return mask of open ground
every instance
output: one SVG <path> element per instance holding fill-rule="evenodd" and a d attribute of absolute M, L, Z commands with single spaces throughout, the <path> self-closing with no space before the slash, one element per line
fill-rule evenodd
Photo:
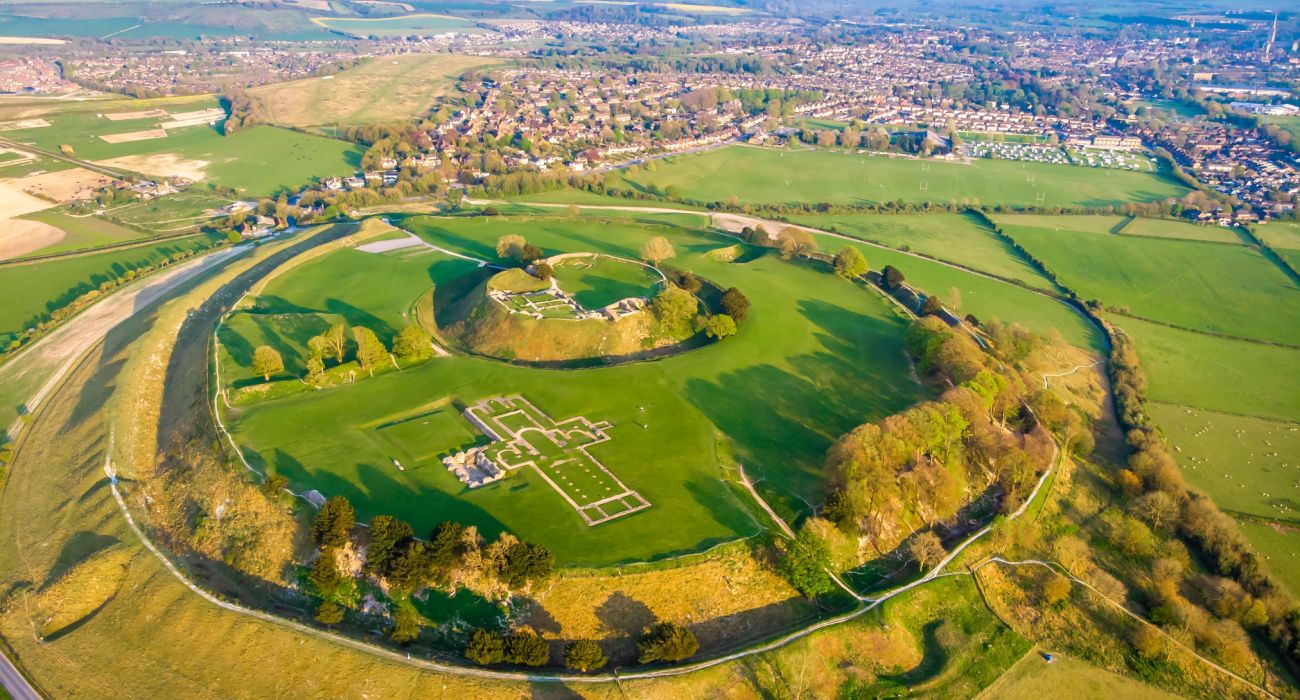
<path fill-rule="evenodd" d="M 1182 196 L 1188 189 L 1160 175 L 1059 165 L 980 159 L 967 164 L 841 153 L 823 150 L 786 150 L 734 145 L 694 155 L 674 157 L 625 178 L 625 184 L 637 189 L 662 193 L 670 186 L 680 190 L 684 198 L 708 202 L 725 201 L 734 196 L 742 203 L 808 203 L 861 204 L 901 201 L 911 203 L 964 201 L 1011 206 L 1075 206 L 1098 207 Z"/>

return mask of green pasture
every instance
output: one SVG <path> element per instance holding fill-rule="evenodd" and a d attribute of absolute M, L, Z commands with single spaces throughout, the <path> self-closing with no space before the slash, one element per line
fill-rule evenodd
<path fill-rule="evenodd" d="M 1057 215 L 1047 216 L 1032 214 L 1000 214 L 993 217 L 1002 225 L 1035 227 L 1059 231 L 1175 239 L 1238 244 L 1244 244 L 1243 238 L 1231 229 L 1216 225 L 1206 225 L 1168 219 L 1103 215 Z"/>
<path fill-rule="evenodd" d="M 743 203 L 791 204 L 806 203 L 863 204 L 899 201 L 915 204 L 971 201 L 987 205 L 1099 207 L 1182 196 L 1188 189 L 1162 176 L 1145 173 L 980 158 L 971 164 L 851 154 L 818 149 L 784 150 L 743 146 L 735 146 L 667 159 L 623 179 L 625 184 L 641 191 L 664 192 L 669 186 L 679 189 L 685 198 L 708 202 L 729 200 L 733 196 Z"/>
<path fill-rule="evenodd" d="M 99 161 L 128 156 L 174 155 L 183 160 L 203 162 L 204 182 L 229 186 L 249 195 L 266 195 L 284 188 L 295 188 L 318 178 L 354 172 L 359 166 L 362 150 L 357 145 L 271 126 L 256 126 L 224 137 L 217 127 L 202 125 L 173 130 L 164 138 L 112 144 L 97 137 L 102 134 L 125 133 L 153 128 L 158 118 L 114 122 L 97 116 L 95 112 L 71 112 L 47 117 L 52 126 L 4 133 L 13 140 L 57 152 L 62 145 L 71 145 L 77 158 Z M 200 102 L 176 107 L 172 111 L 195 111 L 215 106 L 215 102 Z"/>
<path fill-rule="evenodd" d="M 581 189 L 563 188 L 511 197 L 509 202 L 517 203 L 575 204 L 593 206 L 632 207 L 650 207 L 658 209 L 679 209 L 683 211 L 698 211 L 690 206 L 674 202 L 642 201 L 610 196 Z M 706 211 L 700 215 L 708 215 Z"/>
<path fill-rule="evenodd" d="M 161 244 L 60 258 L 52 260 L 0 266 L 0 289 L 7 290 L 4 304 L 0 306 L 0 341 L 20 333 L 36 318 L 99 286 L 103 282 L 123 275 L 130 269 L 159 261 L 178 251 L 200 249 L 209 241 L 203 235 Z"/>
<path fill-rule="evenodd" d="M 1300 590 L 1300 525 L 1271 523 L 1241 519 L 1237 524 L 1255 549 L 1263 555 L 1269 571 L 1274 574 L 1293 595 Z"/>
<path fill-rule="evenodd" d="M 1109 320 L 1131 336 L 1135 342 L 1140 360 L 1149 380 L 1149 395 L 1153 400 L 1199 408 L 1300 422 L 1300 350 L 1179 330 L 1127 317 L 1111 315 Z"/>
<path fill-rule="evenodd" d="M 1142 236 L 1235 244 L 1244 244 L 1243 237 L 1234 229 L 1216 225 L 1199 224 L 1162 219 L 1135 217 L 1128 220 L 1119 231 L 1120 235 L 1131 236 Z"/>
<path fill-rule="evenodd" d="M 654 270 L 636 262 L 601 256 L 565 260 L 554 266 L 555 278 L 561 289 L 571 296 L 585 309 L 599 309 L 627 298 L 634 297 L 647 298 L 653 295 L 662 276 Z"/>
<path fill-rule="evenodd" d="M 1002 281 L 900 251 L 862 244 L 853 244 L 862 252 L 873 271 L 891 265 L 903 272 L 907 284 L 928 294 L 936 294 L 953 311 L 962 316 L 972 314 L 981 322 L 993 320 L 1018 323 L 1044 336 L 1058 331 L 1068 343 L 1090 350 L 1102 350 L 1104 341 L 1100 333 L 1083 315 L 1061 300 Z M 847 245 L 843 240 L 823 235 L 815 237 L 821 249 L 830 254 Z M 949 300 L 953 288 L 957 289 L 961 299 L 960 306 L 953 307 Z M 954 254 L 957 262 L 963 261 Z"/>
<path fill-rule="evenodd" d="M 1252 228 L 1254 235 L 1274 249 L 1280 255 L 1287 259 L 1293 267 L 1300 268 L 1300 223 L 1294 222 L 1273 222 L 1263 225 L 1258 225 Z"/>
<path fill-rule="evenodd" d="M 822 214 L 791 216 L 794 223 L 846 234 L 894 248 L 909 250 L 1045 289 L 1051 290 L 1054 286 L 975 217 L 963 214 L 901 215 Z"/>
<path fill-rule="evenodd" d="M 1203 331 L 1284 343 L 1300 343 L 1300 295 L 1294 282 L 1271 261 L 1252 248 L 1203 242 L 1057 230 L 1050 218 L 1042 218 L 1039 226 L 1005 225 L 1004 230 L 1056 272 L 1064 283 L 1088 299 L 1098 299 L 1110 306 L 1124 308 L 1135 315 Z"/>
<path fill-rule="evenodd" d="M 72 215 L 63 207 L 36 212 L 22 216 L 23 219 L 39 221 L 63 230 L 66 236 L 58 242 L 30 253 L 26 257 L 47 255 L 57 253 L 95 248 L 147 238 L 147 234 L 137 230 L 123 226 L 95 215 Z"/>
<path fill-rule="evenodd" d="M 1236 517 L 1249 540 L 1265 557 L 1271 570 L 1293 591 L 1300 590 L 1300 488 L 1300 423 L 1206 411 L 1170 404 L 1154 403 L 1149 406 L 1152 417 L 1164 433 L 1188 481 L 1212 496 L 1221 507 Z"/>
<path fill-rule="evenodd" d="M 805 512 L 825 496 L 824 453 L 836 437 L 862 422 L 890 414 L 922 398 L 922 389 L 911 380 L 902 345 L 903 320 L 876 294 L 816 269 L 767 255 L 743 264 L 712 261 L 704 253 L 732 242 L 699 230 L 619 220 L 505 217 L 442 218 L 418 216 L 398 219 L 399 224 L 449 251 L 492 258 L 497 237 L 521 231 L 548 253 L 593 252 L 632 258 L 651 235 L 669 235 L 678 252 L 673 265 L 694 271 L 717 284 L 742 288 L 754 304 L 738 335 L 700 349 L 656 361 L 590 369 L 545 370 L 457 354 L 336 388 L 256 403 L 235 412 L 228 423 L 248 458 L 290 478 L 296 490 L 311 488 L 351 497 L 364 520 L 383 512 L 405 517 L 423 532 L 445 518 L 476 524 L 489 536 L 504 529 L 552 548 L 565 565 L 597 565 L 658 558 L 701 548 L 758 531 L 749 501 L 728 485 L 718 441 L 725 440 L 776 509 L 791 515 Z M 578 415 L 611 422 L 610 441 L 591 447 L 592 454 L 653 505 L 643 511 L 591 528 L 532 470 L 520 470 L 502 481 L 469 492 L 436 461 L 398 471 L 391 464 L 396 449 L 373 429 L 459 400 L 466 403 L 518 392 L 557 421 Z M 296 307 L 390 318 L 430 287 L 429 275 L 390 274 L 384 290 L 375 289 L 373 275 L 350 272 L 356 283 L 340 277 L 359 253 L 342 249 L 288 271 L 269 284 L 266 293 Z M 451 450 L 464 439 L 450 430 L 429 428 L 429 449 Z M 465 290 L 468 285 L 451 280 L 442 288 Z"/>

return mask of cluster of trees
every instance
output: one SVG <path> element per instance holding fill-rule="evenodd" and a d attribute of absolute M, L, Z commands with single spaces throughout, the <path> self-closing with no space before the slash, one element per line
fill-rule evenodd
<path fill-rule="evenodd" d="M 312 525 L 311 535 L 321 552 L 308 573 L 311 594 L 318 599 L 317 620 L 325 624 L 335 624 L 343 619 L 349 591 L 355 591 L 355 575 L 367 575 L 384 582 L 397 604 L 391 637 L 402 643 L 418 636 L 421 617 L 405 602 L 408 597 L 430 586 L 450 590 L 465 587 L 490 596 L 528 590 L 550 576 L 554 567 L 554 555 L 543 546 L 522 541 L 505 532 L 489 544 L 478 532 L 477 528 L 450 521 L 439 524 L 425 541 L 417 538 L 411 524 L 387 514 L 372 518 L 365 544 L 364 562 L 356 573 L 340 569 L 340 552 L 353 544 L 356 527 L 355 510 L 345 497 L 337 496 L 325 501 Z"/>
<path fill-rule="evenodd" d="M 322 333 L 309 339 L 307 344 L 308 354 L 304 382 L 319 387 L 327 382 L 327 362 L 332 361 L 336 366 L 343 364 L 349 355 L 372 377 L 376 368 L 389 361 L 391 351 L 372 330 L 363 326 L 348 327 L 345 323 L 337 323 Z M 405 363 L 413 363 L 429 359 L 432 355 L 432 338 L 426 329 L 415 323 L 408 323 L 394 337 L 391 353 Z M 252 359 L 251 369 L 266 381 L 285 370 L 281 354 L 270 345 L 256 347 Z"/>
<path fill-rule="evenodd" d="M 226 111 L 228 116 L 223 124 L 223 134 L 228 135 L 255 125 L 268 123 L 270 121 L 263 104 L 244 89 L 239 87 L 230 87 L 219 97 L 221 105 Z"/>
<path fill-rule="evenodd" d="M 525 268 L 547 256 L 545 252 L 539 247 L 527 242 L 523 236 L 518 234 L 508 234 L 499 238 L 496 245 L 496 253 L 499 259 L 503 262 Z M 549 279 L 550 274 L 543 275 L 537 275 L 543 279 Z"/>
<path fill-rule="evenodd" d="M 544 666 L 550 659 L 550 645 L 532 630 L 521 628 L 508 632 L 477 629 L 471 634 L 464 653 L 466 658 L 481 666 L 505 663 L 533 666 Z M 648 628 L 637 642 L 640 663 L 668 662 L 672 663 L 688 658 L 699 650 L 698 640 L 690 630 L 674 623 L 665 621 L 654 624 Z M 608 664 L 609 659 L 597 641 L 584 639 L 572 641 L 565 646 L 563 654 L 565 667 L 584 673 L 598 670 Z"/>
<path fill-rule="evenodd" d="M 1107 325 L 1111 339 L 1110 374 L 1118 416 L 1132 451 L 1126 467 L 1115 474 L 1116 485 L 1126 501 L 1127 519 L 1120 519 L 1112 534 L 1128 554 L 1150 559 L 1153 573 L 1146 588 L 1155 622 L 1189 628 L 1199 643 L 1219 653 L 1226 660 L 1249 659 L 1249 644 L 1237 626 L 1262 631 L 1293 664 L 1300 661 L 1300 606 L 1275 580 L 1232 519 L 1209 498 L 1188 485 L 1146 410 L 1146 378 L 1131 340 L 1125 333 Z M 1177 548 L 1154 552 L 1147 543 L 1151 537 L 1143 528 L 1181 537 L 1207 560 L 1218 576 L 1189 574 L 1190 555 Z M 1194 589 L 1199 600 L 1189 600 L 1183 592 Z"/>
<path fill-rule="evenodd" d="M 789 260 L 799 257 L 805 257 L 816 253 L 818 248 L 816 240 L 812 233 L 802 227 L 794 226 L 788 226 L 774 234 L 766 230 L 764 226 L 760 225 L 756 227 L 743 227 L 740 233 L 740 237 L 752 245 L 777 249 L 785 260 Z"/>
<path fill-rule="evenodd" d="M 924 318 L 912 323 L 907 335 L 909 351 L 917 360 L 918 372 L 950 387 L 937 401 L 928 401 L 878 422 L 862 425 L 842 437 L 830 450 L 827 460 L 836 485 L 822 513 L 847 532 L 861 537 L 880 555 L 900 545 L 913 531 L 935 528 L 953 517 L 972 496 L 994 486 L 1003 494 L 1004 508 L 1013 508 L 1031 489 L 1036 473 L 1046 466 L 1052 451 L 1051 438 L 1025 407 L 1035 400 L 1015 363 L 1028 354 L 1011 342 L 1029 334 L 1020 330 L 1004 331 L 1008 345 L 994 356 L 985 353 L 974 341 L 935 318 Z"/>
<path fill-rule="evenodd" d="M 695 274 L 689 271 L 670 269 L 665 271 L 668 281 L 651 300 L 650 309 L 660 326 L 670 335 L 683 335 L 690 331 L 703 332 L 711 339 L 718 340 L 734 335 L 738 330 L 738 324 L 748 317 L 750 302 L 738 288 L 733 287 L 723 292 L 720 302 L 722 313 L 710 313 L 706 305 L 697 297 L 704 284 Z M 657 255 L 666 253 L 671 256 L 671 247 L 665 239 L 661 245 L 669 247 L 665 250 L 645 251 Z M 654 242 L 653 238 L 646 246 L 650 247 Z"/>

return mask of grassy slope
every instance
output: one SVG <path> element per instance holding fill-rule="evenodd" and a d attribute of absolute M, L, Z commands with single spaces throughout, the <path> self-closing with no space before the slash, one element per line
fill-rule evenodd
<path fill-rule="evenodd" d="M 1013 666 L 995 683 L 978 696 L 979 700 L 1009 700 L 1030 697 L 1046 697 L 1056 694 L 1077 698 L 1123 698 L 1129 700 L 1171 700 L 1179 696 L 1130 678 L 1091 665 L 1083 661 L 1058 656 L 1051 664 L 1046 663 L 1038 651 L 1028 654 Z"/>
<path fill-rule="evenodd" d="M 819 150 L 790 151 L 738 146 L 669 159 L 658 165 L 653 172 L 642 171 L 628 178 L 627 183 L 635 188 L 652 184 L 660 190 L 675 185 L 682 190 L 684 197 L 707 201 L 723 201 L 734 195 L 746 203 L 781 203 L 820 202 L 853 204 L 900 200 L 913 203 L 976 200 L 983 204 L 1034 205 L 1039 191 L 1045 192 L 1045 206 L 1104 206 L 1184 195 L 1186 189 L 1163 178 L 1148 174 L 1067 166 L 980 159 L 969 165 L 954 163 L 856 155 Z M 920 189 L 922 181 L 929 183 L 926 192 Z"/>
<path fill-rule="evenodd" d="M 429 109 L 434 98 L 443 93 L 458 75 L 467 69 L 492 64 L 492 60 L 481 57 L 449 54 L 419 54 L 403 56 L 375 58 L 361 65 L 327 78 L 312 78 L 260 86 L 249 91 L 261 102 L 275 124 L 299 127 L 341 124 L 347 125 L 385 122 L 404 117 L 421 115 Z"/>
<path fill-rule="evenodd" d="M 155 262 L 175 252 L 196 247 L 202 238 L 188 238 L 162 244 L 58 259 L 50 261 L 0 267 L 0 289 L 7 289 L 5 302 L 0 308 L 0 337 L 8 333 L 20 332 L 28 320 L 47 311 L 56 300 L 68 300 L 94 288 L 111 277 L 121 276 L 129 267 Z"/>
<path fill-rule="evenodd" d="M 1194 329 L 1284 343 L 1300 344 L 1300 296 L 1295 285 L 1276 265 L 1249 247 L 1201 242 L 1055 230 L 1047 217 L 1038 226 L 1006 225 L 1005 230 L 1049 266 L 1084 298 L 1099 299 L 1111 306 L 1127 307 L 1133 314 Z"/>
<path fill-rule="evenodd" d="M 31 252 L 26 257 L 93 248 L 146 238 L 147 234 L 125 227 L 95 216 L 72 216 L 60 209 L 48 209 L 26 215 L 20 218 L 42 222 L 63 230 L 67 235 L 57 243 Z"/>
<path fill-rule="evenodd" d="M 851 235 L 897 248 L 905 246 L 916 252 L 946 260 L 954 261 L 978 270 L 1023 282 L 1044 289 L 1052 289 L 1052 284 L 980 223 L 966 215 L 944 214 L 922 215 L 881 215 L 844 214 L 840 215 L 804 215 L 791 217 L 793 222 Z"/>
<path fill-rule="evenodd" d="M 352 496 L 365 518 L 386 511 L 408 517 L 422 530 L 445 518 L 459 518 L 491 532 L 504 528 L 554 548 L 564 563 L 602 564 L 693 549 L 754 531 L 751 519 L 723 482 L 715 452 L 713 425 L 732 439 L 738 456 L 783 511 L 799 511 L 820 500 L 823 487 L 822 458 L 831 441 L 855 424 L 892 413 L 919 398 L 919 388 L 910 381 L 901 346 L 901 323 L 876 296 L 825 274 L 766 257 L 744 265 L 712 261 L 701 255 L 724 241 L 685 230 L 587 220 L 531 220 L 500 217 L 468 220 L 416 218 L 405 224 L 441 246 L 469 254 L 490 256 L 497 236 L 527 227 L 529 240 L 550 252 L 586 250 L 631 257 L 648 236 L 668 232 L 678 249 L 676 263 L 724 286 L 739 285 L 754 302 L 753 314 L 738 336 L 718 344 L 660 361 L 581 371 L 534 370 L 471 357 L 445 358 L 350 386 L 250 407 L 236 426 L 237 438 L 297 484 Z M 644 513 L 588 529 L 548 487 L 529 472 L 468 494 L 437 464 L 395 473 L 389 461 L 390 449 L 356 426 L 449 396 L 468 401 L 518 391 L 556 418 L 580 415 L 613 422 L 612 441 L 592 450 L 622 479 L 656 505 Z M 276 281 L 281 288 L 295 286 L 297 270 Z M 404 299 L 418 295 L 428 283 L 413 285 Z M 875 360 L 861 363 L 864 352 Z"/>

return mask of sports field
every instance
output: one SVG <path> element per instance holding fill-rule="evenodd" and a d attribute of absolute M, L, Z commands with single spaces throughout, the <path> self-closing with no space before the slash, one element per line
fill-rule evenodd
<path fill-rule="evenodd" d="M 758 529 L 747 502 L 728 485 L 727 453 L 742 461 L 775 507 L 787 513 L 805 511 L 824 496 L 823 456 L 832 439 L 863 420 L 885 416 L 921 398 L 921 389 L 911 380 L 902 345 L 903 322 L 877 295 L 822 272 L 766 255 L 746 263 L 720 263 L 705 254 L 732 242 L 702 231 L 617 220 L 505 217 L 445 218 L 411 217 L 400 224 L 443 248 L 476 257 L 494 257 L 497 237 L 522 230 L 549 254 L 583 251 L 633 258 L 648 237 L 667 234 L 678 251 L 673 263 L 723 286 L 739 286 L 752 300 L 751 316 L 734 338 L 657 361 L 579 370 L 543 370 L 457 354 L 336 388 L 251 404 L 238 410 L 229 424 L 249 458 L 289 477 L 296 491 L 308 488 L 349 495 L 363 519 L 386 512 L 411 520 L 420 532 L 447 518 L 476 524 L 489 536 L 505 529 L 553 549 L 563 564 L 597 565 L 656 558 L 751 534 Z M 609 440 L 588 446 L 590 453 L 651 506 L 596 526 L 588 526 L 535 469 L 515 469 L 507 479 L 470 491 L 437 461 L 392 467 L 393 447 L 371 429 L 455 401 L 469 406 L 488 397 L 518 394 L 556 421 L 576 416 L 609 423 Z M 395 253 L 369 254 L 343 249 L 285 272 L 265 289 L 280 307 L 390 319 L 454 266 L 474 265 L 433 251 L 402 260 L 416 269 L 387 275 L 379 291 L 375 276 L 356 271 L 357 256 L 397 257 Z M 463 433 L 431 429 L 426 455 L 464 447 Z M 454 279 L 440 282 L 446 290 L 461 284 Z M 235 353 L 225 353 L 222 366 L 229 368 Z"/>
<path fill-rule="evenodd" d="M 249 91 L 260 102 L 273 123 L 295 127 L 348 125 L 386 122 L 406 117 L 419 116 L 427 112 L 436 97 L 444 93 L 458 75 L 471 68 L 494 64 L 493 60 L 482 57 L 451 54 L 417 54 L 374 58 L 361 65 L 334 75 L 258 86 Z"/>
<path fill-rule="evenodd" d="M 724 201 L 734 196 L 741 202 L 782 204 L 805 203 L 865 204 L 899 200 L 910 203 L 963 201 L 1014 206 L 1076 206 L 1097 207 L 1183 196 L 1188 189 L 1159 175 L 1059 165 L 981 159 L 968 164 L 851 154 L 820 150 L 784 150 L 734 145 L 702 153 L 665 159 L 651 171 L 644 170 L 624 179 L 626 185 L 643 191 L 662 192 L 672 185 L 681 190 L 683 197 L 707 202 Z"/>
<path fill-rule="evenodd" d="M 1004 230 L 1044 262 L 1085 299 L 1099 299 L 1111 306 L 1126 308 L 1135 315 L 1202 331 L 1300 345 L 1300 290 L 1277 265 L 1250 247 L 1195 241 L 1077 231 L 1062 227 L 1049 216 L 1035 221 L 1024 216 L 1015 224 L 1005 224 Z M 1155 228 L 1160 222 L 1146 221 L 1143 225 Z M 1179 230 L 1187 224 L 1173 223 L 1172 228 Z M 1116 216 L 1112 221 L 1117 226 L 1124 221 Z M 1101 227 L 1106 219 L 1099 217 Z"/>

